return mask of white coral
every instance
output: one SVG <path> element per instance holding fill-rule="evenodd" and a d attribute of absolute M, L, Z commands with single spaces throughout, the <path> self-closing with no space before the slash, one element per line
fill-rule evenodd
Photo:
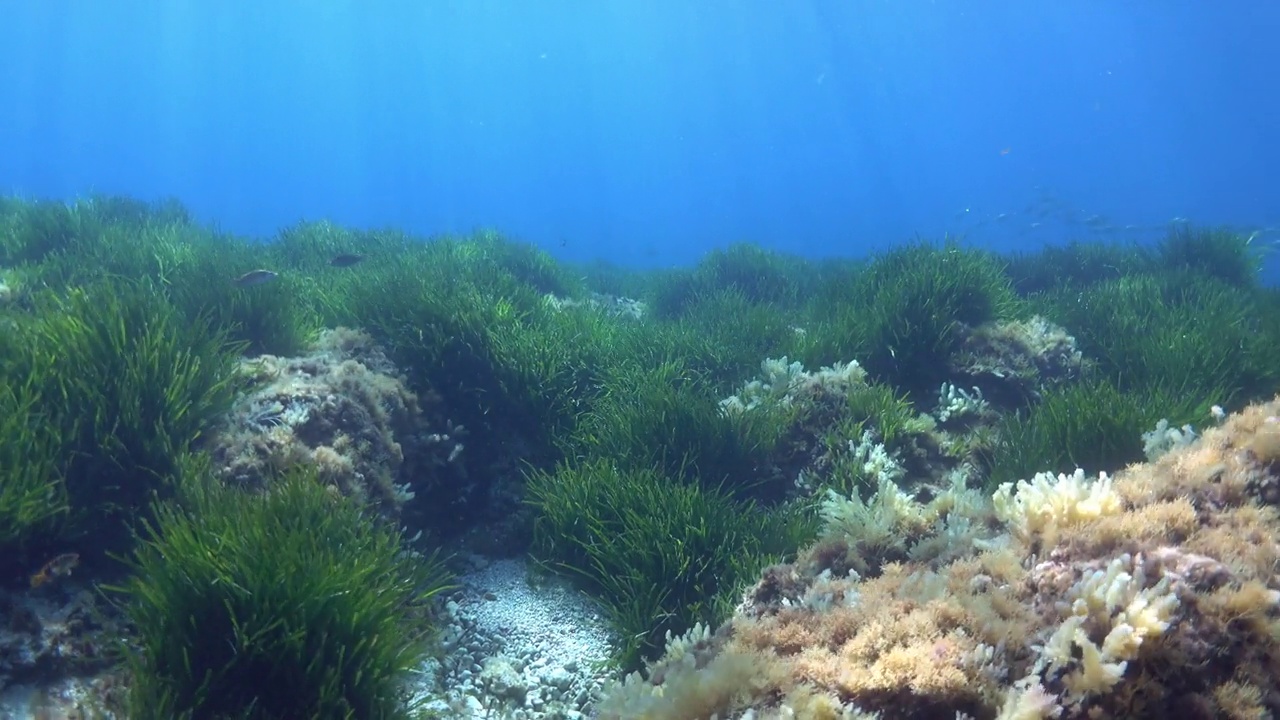
<path fill-rule="evenodd" d="M 871 430 L 865 430 L 857 444 L 850 440 L 847 445 L 856 460 L 862 464 L 862 471 L 865 476 L 875 480 L 878 484 L 886 481 L 894 484 L 905 475 L 905 468 L 882 443 L 876 442 L 875 435 Z"/>
<path fill-rule="evenodd" d="M 1035 672 L 1068 672 L 1064 682 L 1071 694 L 1072 701 L 1110 690 L 1122 679 L 1129 661 L 1137 658 L 1143 641 L 1163 634 L 1168 628 L 1173 614 L 1180 604 L 1169 577 L 1165 577 L 1148 588 L 1141 562 L 1126 554 L 1112 560 L 1105 569 L 1086 574 L 1069 590 L 1070 614 L 1041 648 Z M 1106 633 L 1099 644 L 1089 635 L 1089 628 Z"/>
<path fill-rule="evenodd" d="M 992 496 L 997 517 L 1006 523 L 1014 534 L 1026 541 L 1037 537 L 1047 546 L 1054 545 L 1062 528 L 1119 513 L 1123 510 L 1123 500 L 1113 488 L 1111 478 L 1104 472 L 1095 479 L 1088 478 L 1082 469 L 1077 469 L 1072 475 L 1045 473 L 1039 473 L 1030 481 L 1002 484 Z"/>
<path fill-rule="evenodd" d="M 806 371 L 799 361 L 788 361 L 787 356 L 781 358 L 769 358 L 761 362 L 761 372 L 756 378 L 744 384 L 738 393 L 722 400 L 719 404 L 723 412 L 732 415 L 739 415 L 766 404 L 791 405 L 803 391 L 811 392 L 821 389 L 845 395 L 851 388 L 865 384 L 867 372 L 855 361 L 823 367 L 815 372 Z"/>
<path fill-rule="evenodd" d="M 1059 704 L 1057 696 L 1047 691 L 1043 684 L 1038 679 L 1022 680 L 1008 696 L 996 720 L 1041 720 L 1047 718 L 1056 718 L 1061 716 L 1062 708 Z"/>
<path fill-rule="evenodd" d="M 723 411 L 729 414 L 740 414 L 754 409 L 767 402 L 789 404 L 792 389 L 797 386 L 805 373 L 803 366 L 799 361 L 789 362 L 787 356 L 778 359 L 770 358 L 762 361 L 760 375 L 743 386 L 738 393 L 721 401 L 720 405 Z"/>
<path fill-rule="evenodd" d="M 1153 462 L 1165 454 L 1173 450 L 1188 446 L 1199 437 L 1192 426 L 1188 424 L 1180 428 L 1172 427 L 1167 419 L 1160 419 L 1153 431 L 1143 432 L 1142 437 L 1144 444 L 1144 453 L 1148 461 Z"/>
<path fill-rule="evenodd" d="M 958 387 L 951 383 L 944 382 L 940 387 L 938 409 L 936 415 L 939 422 L 947 422 L 949 419 L 966 415 L 981 414 L 989 408 L 989 404 L 978 387 L 973 387 L 971 392 Z"/>
<path fill-rule="evenodd" d="M 903 528 L 923 523 L 924 507 L 889 478 L 881 476 L 877 484 L 877 490 L 870 500 L 864 502 L 856 490 L 846 497 L 828 488 L 819 512 L 824 522 L 824 535 L 828 537 L 842 537 L 866 547 L 881 548 L 901 548 L 905 541 Z"/>

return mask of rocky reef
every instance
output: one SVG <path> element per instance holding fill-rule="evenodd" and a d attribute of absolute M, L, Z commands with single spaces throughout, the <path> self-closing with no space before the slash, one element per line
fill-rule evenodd
<path fill-rule="evenodd" d="M 1280 404 L 1280 399 L 1244 410 L 1155 459 L 1110 476 L 1049 475 L 1000 487 L 992 496 L 958 485 L 923 504 L 888 483 L 869 501 L 832 497 L 824 508 L 825 533 L 793 563 L 773 566 L 748 593 L 732 619 L 713 632 L 703 626 L 670 641 L 665 656 L 642 673 L 631 674 L 602 704 L 601 718 L 803 717 L 958 718 L 1264 718 L 1280 710 L 1280 582 L 1274 572 L 1280 559 L 1280 519 L 1275 488 L 1280 480 Z M 907 560 L 879 563 L 889 546 L 906 551 Z"/>

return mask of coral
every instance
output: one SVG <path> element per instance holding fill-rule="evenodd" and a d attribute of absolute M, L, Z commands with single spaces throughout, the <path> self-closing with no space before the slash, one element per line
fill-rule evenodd
<path fill-rule="evenodd" d="M 857 492 L 845 497 L 828 488 L 820 509 L 827 536 L 841 536 L 858 542 L 861 557 L 880 554 L 888 550 L 903 550 L 906 540 L 925 523 L 920 507 L 890 479 L 882 477 L 875 492 L 869 501 L 864 502 Z"/>
<path fill-rule="evenodd" d="M 989 412 L 990 404 L 983 396 L 981 389 L 976 386 L 972 388 L 972 392 L 958 387 L 951 383 L 944 382 L 940 387 L 938 408 L 936 415 L 938 421 L 944 423 L 956 418 L 968 415 L 982 415 Z"/>
<path fill-rule="evenodd" d="M 878 713 L 881 718 L 1003 718 L 1271 717 L 1280 708 L 1280 515 L 1270 504 L 1277 471 L 1269 437 L 1280 413 L 1279 399 L 1244 410 L 1148 463 L 1133 465 L 1113 476 L 1045 475 L 1002 487 L 990 501 L 977 501 L 960 483 L 959 499 L 923 502 L 881 486 L 896 502 L 873 501 L 827 511 L 827 534 L 791 564 L 771 566 L 728 623 L 673 644 L 646 674 L 634 674 L 607 693 L 603 718 L 766 717 L 845 717 L 857 712 Z M 943 534 L 936 527 L 969 528 L 968 545 L 953 553 L 867 566 L 857 555 L 862 533 L 880 534 L 906 516 L 937 520 L 923 531 L 915 521 L 899 542 L 924 546 Z"/>
<path fill-rule="evenodd" d="M 946 455 L 940 443 L 953 436 L 939 430 L 937 422 L 931 415 L 917 412 L 908 399 L 887 385 L 868 382 L 865 370 L 854 360 L 808 372 L 800 362 L 785 358 L 763 360 L 759 377 L 742 385 L 737 393 L 719 401 L 720 413 L 748 432 L 763 427 L 775 428 L 769 443 L 755 442 L 753 446 L 764 449 L 755 466 L 756 474 L 775 487 L 787 488 L 778 496 L 811 495 L 823 487 L 835 486 L 844 492 L 865 482 L 874 486 L 882 475 L 896 482 L 905 475 L 938 479 L 957 465 L 956 457 Z M 955 415 L 972 415 L 974 396 L 965 396 L 971 404 Z"/>
<path fill-rule="evenodd" d="M 650 668 L 650 677 L 647 681 L 637 672 L 626 676 L 618 690 L 605 699 L 598 708 L 598 716 L 603 720 L 634 718 L 677 718 L 691 720 L 710 717 L 729 709 L 743 707 L 753 692 L 776 690 L 782 677 L 771 677 L 778 668 L 766 658 L 735 651 L 713 652 L 717 643 L 705 626 L 698 624 L 681 636 L 673 638 L 668 631 L 666 638 L 666 650 L 661 661 Z"/>
<path fill-rule="evenodd" d="M 762 361 L 760 377 L 745 383 L 738 393 L 720 401 L 720 407 L 725 413 L 733 415 L 745 413 L 765 404 L 788 406 L 800 401 L 810 399 L 817 395 L 828 393 L 845 396 L 851 388 L 866 385 L 866 373 L 855 360 L 831 367 L 824 367 L 815 372 L 807 372 L 799 361 L 788 362 L 788 358 L 784 356 L 779 359 L 769 358 Z"/>
<path fill-rule="evenodd" d="M 303 357 L 283 358 L 267 355 L 244 361 L 241 371 L 255 383 L 253 389 L 239 398 L 229 415 L 207 442 L 220 476 L 239 485 L 262 486 L 274 474 L 302 465 L 314 467 L 320 479 L 345 493 L 393 512 L 414 496 L 415 489 L 444 473 L 460 474 L 464 429 L 442 420 L 434 429 L 418 400 L 397 375 L 393 366 L 364 333 L 341 328 L 323 333 L 314 348 Z"/>
<path fill-rule="evenodd" d="M 544 302 L 551 308 L 557 311 L 562 311 L 579 307 L 586 307 L 599 310 L 610 316 L 627 320 L 638 320 L 644 318 L 647 312 L 647 306 L 643 301 L 628 297 L 592 292 L 583 300 L 572 298 L 563 298 L 549 294 L 544 296 Z"/>
<path fill-rule="evenodd" d="M 1068 592 L 1066 598 L 1070 603 L 1070 613 L 1041 649 L 1036 674 L 1059 671 L 1079 665 L 1065 675 L 1063 682 L 1073 695 L 1080 697 L 1109 691 L 1122 680 L 1128 661 L 1137 657 L 1139 648 L 1147 638 L 1160 636 L 1168 627 L 1173 612 L 1179 606 L 1179 600 L 1171 591 L 1172 575 L 1167 575 L 1152 586 L 1146 582 L 1141 565 L 1135 565 L 1133 558 L 1126 554 L 1111 561 L 1104 570 L 1096 570 L 1082 577 Z M 1054 572 L 1052 568 L 1037 567 L 1032 578 Z M 1100 646 L 1092 639 L 1090 629 L 1104 638 Z"/>
<path fill-rule="evenodd" d="M 1006 522 L 1014 533 L 1027 542 L 1039 542 L 1050 547 L 1054 545 L 1062 528 L 1119 513 L 1121 509 L 1120 497 L 1113 489 L 1111 480 L 1104 472 L 1097 479 L 1088 479 L 1081 468 L 1071 475 L 1039 473 L 1030 481 L 1020 481 L 1015 485 L 1007 482 L 999 487 L 993 497 L 997 517 Z"/>
<path fill-rule="evenodd" d="M 1193 427 L 1189 424 L 1185 424 L 1180 428 L 1171 426 L 1167 419 L 1161 418 L 1153 430 L 1143 433 L 1142 438 L 1144 442 L 1144 453 L 1149 461 L 1153 461 L 1173 449 L 1187 445 L 1194 441 L 1197 435 Z"/>

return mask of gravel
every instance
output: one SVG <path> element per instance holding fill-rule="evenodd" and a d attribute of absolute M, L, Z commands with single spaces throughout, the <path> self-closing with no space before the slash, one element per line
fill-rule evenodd
<path fill-rule="evenodd" d="M 605 666 L 615 642 L 597 605 L 557 577 L 529 582 L 529 564 L 523 560 L 507 559 L 491 562 L 474 555 L 469 560 L 473 569 L 460 576 L 460 587 L 445 603 L 448 622 L 441 637 L 444 660 L 433 660 L 422 666 L 416 695 L 428 709 L 456 718 L 498 718 L 514 720 L 575 720 L 590 716 L 592 706 L 612 676 Z"/>

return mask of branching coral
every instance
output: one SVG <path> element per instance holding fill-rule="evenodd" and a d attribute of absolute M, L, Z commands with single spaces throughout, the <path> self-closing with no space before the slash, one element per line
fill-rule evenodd
<path fill-rule="evenodd" d="M 1041 543 L 1046 546 L 1054 546 L 1063 527 L 1087 522 L 1120 512 L 1122 508 L 1120 497 L 1112 488 L 1112 480 L 1104 473 L 1095 479 L 1088 479 L 1081 468 L 1071 475 L 1046 473 L 1039 473 L 1030 481 L 1002 484 L 993 496 L 996 515 L 1023 541 Z"/>
<path fill-rule="evenodd" d="M 723 400 L 720 404 L 723 411 L 729 414 L 741 414 L 765 404 L 778 404 L 787 406 L 802 399 L 824 392 L 844 396 L 851 388 L 866 385 L 866 373 L 856 361 L 823 368 L 815 372 L 807 372 L 799 361 L 788 362 L 788 357 L 778 359 L 770 358 L 762 361 L 760 377 L 745 383 L 738 393 Z"/>
<path fill-rule="evenodd" d="M 1128 661 L 1136 658 L 1144 640 L 1161 635 L 1169 626 L 1170 619 L 1180 602 L 1171 589 L 1171 577 L 1167 576 L 1154 585 L 1148 585 L 1141 564 L 1135 565 L 1133 558 L 1124 555 L 1111 561 L 1104 570 L 1093 571 L 1076 583 L 1067 594 L 1070 605 L 1070 614 L 1041 648 L 1035 674 L 1067 673 L 1063 682 L 1073 697 L 1079 699 L 1110 690 L 1122 680 Z M 1094 637 L 1098 634 L 1104 635 L 1099 646 Z"/>

